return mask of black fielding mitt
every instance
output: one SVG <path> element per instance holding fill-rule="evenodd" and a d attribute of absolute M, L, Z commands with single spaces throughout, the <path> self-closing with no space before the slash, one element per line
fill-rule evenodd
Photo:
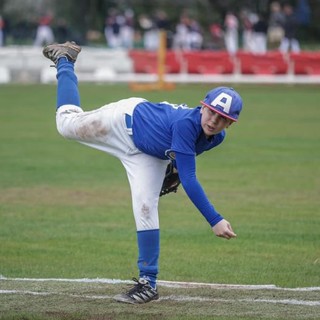
<path fill-rule="evenodd" d="M 172 192 L 176 193 L 181 182 L 179 178 L 178 172 L 175 168 L 172 162 L 170 162 L 167 167 L 166 172 L 166 174 L 163 183 L 160 193 L 160 197 L 167 194 Z"/>

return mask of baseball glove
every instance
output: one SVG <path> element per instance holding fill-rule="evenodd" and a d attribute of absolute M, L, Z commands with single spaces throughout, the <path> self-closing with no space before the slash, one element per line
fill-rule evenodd
<path fill-rule="evenodd" d="M 170 162 L 167 167 L 166 172 L 166 174 L 163 183 L 160 193 L 160 197 L 167 194 L 172 192 L 176 193 L 179 185 L 180 185 L 181 182 L 179 178 L 178 172 L 175 168 L 172 162 Z"/>

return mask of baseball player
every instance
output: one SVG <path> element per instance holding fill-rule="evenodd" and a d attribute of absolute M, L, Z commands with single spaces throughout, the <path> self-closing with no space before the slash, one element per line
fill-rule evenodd
<path fill-rule="evenodd" d="M 225 129 L 237 120 L 242 107 L 242 98 L 233 88 L 219 87 L 209 91 L 199 106 L 194 108 L 165 102 L 156 103 L 134 97 L 107 104 L 98 109 L 86 112 L 81 108 L 77 81 L 73 66 L 82 48 L 73 42 L 67 42 L 63 44 L 54 44 L 46 46 L 43 50 L 44 56 L 54 62 L 57 70 L 57 101 L 56 122 L 58 132 L 64 137 L 103 151 L 120 159 L 126 171 L 131 189 L 132 203 L 137 232 L 139 280 L 134 278 L 135 284 L 129 291 L 115 296 L 114 299 L 120 302 L 136 304 L 146 303 L 159 298 L 156 284 L 158 271 L 159 247 L 160 243 L 158 209 L 159 195 L 161 191 L 168 164 L 172 162 L 178 172 L 181 183 L 189 198 L 207 221 L 216 236 L 228 239 L 236 237 L 229 222 L 220 215 L 208 199 L 196 176 L 196 156 L 219 145 L 225 138 Z"/>

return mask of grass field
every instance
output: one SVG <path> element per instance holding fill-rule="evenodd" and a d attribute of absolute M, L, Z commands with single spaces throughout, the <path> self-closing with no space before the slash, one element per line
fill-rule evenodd
<path fill-rule="evenodd" d="M 196 174 L 216 207 L 231 223 L 238 237 L 231 242 L 215 237 L 206 222 L 189 201 L 181 187 L 177 194 L 162 197 L 160 205 L 161 243 L 160 280 L 243 285 L 245 287 L 194 287 L 159 286 L 161 301 L 143 306 L 130 306 L 114 303 L 110 297 L 124 288 L 124 284 L 98 282 L 38 281 L 36 279 L 129 279 L 136 275 L 136 238 L 128 184 L 125 173 L 119 161 L 103 153 L 64 139 L 57 134 L 55 126 L 55 85 L 6 85 L 0 87 L 0 293 L 0 319 L 206 319 L 320 319 L 320 168 L 319 164 L 320 154 L 320 89 L 316 86 L 234 86 L 244 98 L 244 109 L 239 122 L 229 128 L 226 141 L 217 149 L 198 158 Z M 125 85 L 106 85 L 80 84 L 82 107 L 88 110 L 112 101 L 131 96 L 142 96 L 155 101 L 164 100 L 196 106 L 211 86 L 181 85 L 175 91 L 134 93 Z M 247 285 L 275 285 L 251 290 Z"/>

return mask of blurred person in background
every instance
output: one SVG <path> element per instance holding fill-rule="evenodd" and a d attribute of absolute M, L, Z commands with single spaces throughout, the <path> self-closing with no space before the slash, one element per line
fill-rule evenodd
<path fill-rule="evenodd" d="M 180 17 L 178 22 L 175 28 L 175 31 L 173 45 L 175 49 L 187 50 L 191 50 L 190 40 L 189 33 L 190 18 L 187 13 L 183 13 Z"/>
<path fill-rule="evenodd" d="M 138 20 L 139 28 L 142 34 L 143 42 L 143 48 L 149 51 L 154 51 L 159 48 L 160 40 L 160 32 L 161 30 L 166 32 L 167 47 L 170 46 L 171 48 L 172 38 L 172 34 L 170 30 L 170 20 L 169 20 L 166 12 L 162 10 L 156 10 L 156 12 L 151 16 L 144 14 L 140 15 Z"/>
<path fill-rule="evenodd" d="M 155 21 L 149 16 L 145 14 L 141 14 L 138 20 L 139 26 L 141 30 L 143 42 L 143 48 L 149 51 L 154 51 L 158 49 L 159 43 L 159 38 L 158 29 Z"/>
<path fill-rule="evenodd" d="M 202 49 L 203 41 L 203 37 L 201 27 L 199 23 L 194 19 L 192 19 L 190 25 L 189 38 L 190 36 L 190 44 L 191 50 L 200 50 Z"/>
<path fill-rule="evenodd" d="M 235 14 L 230 11 L 226 14 L 226 15 L 224 23 L 225 31 L 225 45 L 227 50 L 231 55 L 235 55 L 238 50 L 238 32 L 239 24 L 238 19 Z"/>
<path fill-rule="evenodd" d="M 244 51 L 253 52 L 254 50 L 254 33 L 253 26 L 257 23 L 259 19 L 257 14 L 248 9 L 242 9 L 240 13 L 240 21 L 242 32 L 242 48 Z"/>
<path fill-rule="evenodd" d="M 108 47 L 113 48 L 117 48 L 121 47 L 121 29 L 125 22 L 125 17 L 118 12 L 117 9 L 113 8 L 111 9 L 110 9 L 107 16 L 105 20 L 105 26 L 104 31 L 105 37 Z"/>
<path fill-rule="evenodd" d="M 44 45 L 53 43 L 55 39 L 53 31 L 51 25 L 53 20 L 53 16 L 48 13 L 40 17 L 37 28 L 34 42 L 34 46 L 42 46 Z"/>
<path fill-rule="evenodd" d="M 253 50 L 252 50 L 254 53 L 263 54 L 267 52 L 267 35 L 268 25 L 265 18 L 263 14 L 259 14 L 259 16 L 258 20 L 253 26 Z"/>
<path fill-rule="evenodd" d="M 252 50 L 253 24 L 250 19 L 250 12 L 246 9 L 242 9 L 240 13 L 240 22 L 242 33 L 242 47 L 244 51 L 252 51 Z"/>
<path fill-rule="evenodd" d="M 4 30 L 5 24 L 4 20 L 0 14 L 0 47 L 4 46 Z"/>
<path fill-rule="evenodd" d="M 166 32 L 167 49 L 172 47 L 173 39 L 173 33 L 171 29 L 171 22 L 167 14 L 164 10 L 157 10 L 155 16 L 155 18 L 156 24 L 159 30 L 162 30 Z"/>
<path fill-rule="evenodd" d="M 272 2 L 270 6 L 270 14 L 268 24 L 268 28 L 267 35 L 269 43 L 271 47 L 271 48 L 278 47 L 282 40 L 284 35 L 284 29 L 283 27 L 285 18 L 281 8 L 281 6 L 279 2 Z"/>
<path fill-rule="evenodd" d="M 214 23 L 210 25 L 210 33 L 212 41 L 212 49 L 215 50 L 220 50 L 225 49 L 224 38 L 224 33 L 222 28 L 220 24 L 218 23 Z"/>
<path fill-rule="evenodd" d="M 300 52 L 300 45 L 298 40 L 297 37 L 298 21 L 294 12 L 292 5 L 288 3 L 287 3 L 283 5 L 284 21 L 283 27 L 284 29 L 284 36 L 280 44 L 279 50 L 283 53 L 286 53 L 290 51 L 296 53 Z"/>
<path fill-rule="evenodd" d="M 175 32 L 173 45 L 175 49 L 179 49 L 187 51 L 190 50 L 201 50 L 203 42 L 203 37 L 200 24 L 187 13 L 183 12 L 180 17 L 179 23 L 176 26 L 176 32 Z"/>
<path fill-rule="evenodd" d="M 188 14 L 186 13 L 182 13 L 180 17 L 179 21 L 175 28 L 175 32 L 173 41 L 173 45 L 175 49 L 179 49 L 189 51 L 187 50 L 191 50 L 191 46 L 190 31 L 191 20 Z"/>
<path fill-rule="evenodd" d="M 131 9 L 127 9 L 124 13 L 124 20 L 122 25 L 120 29 L 120 35 L 121 47 L 127 49 L 132 49 L 134 45 L 134 14 L 132 10 Z"/>

